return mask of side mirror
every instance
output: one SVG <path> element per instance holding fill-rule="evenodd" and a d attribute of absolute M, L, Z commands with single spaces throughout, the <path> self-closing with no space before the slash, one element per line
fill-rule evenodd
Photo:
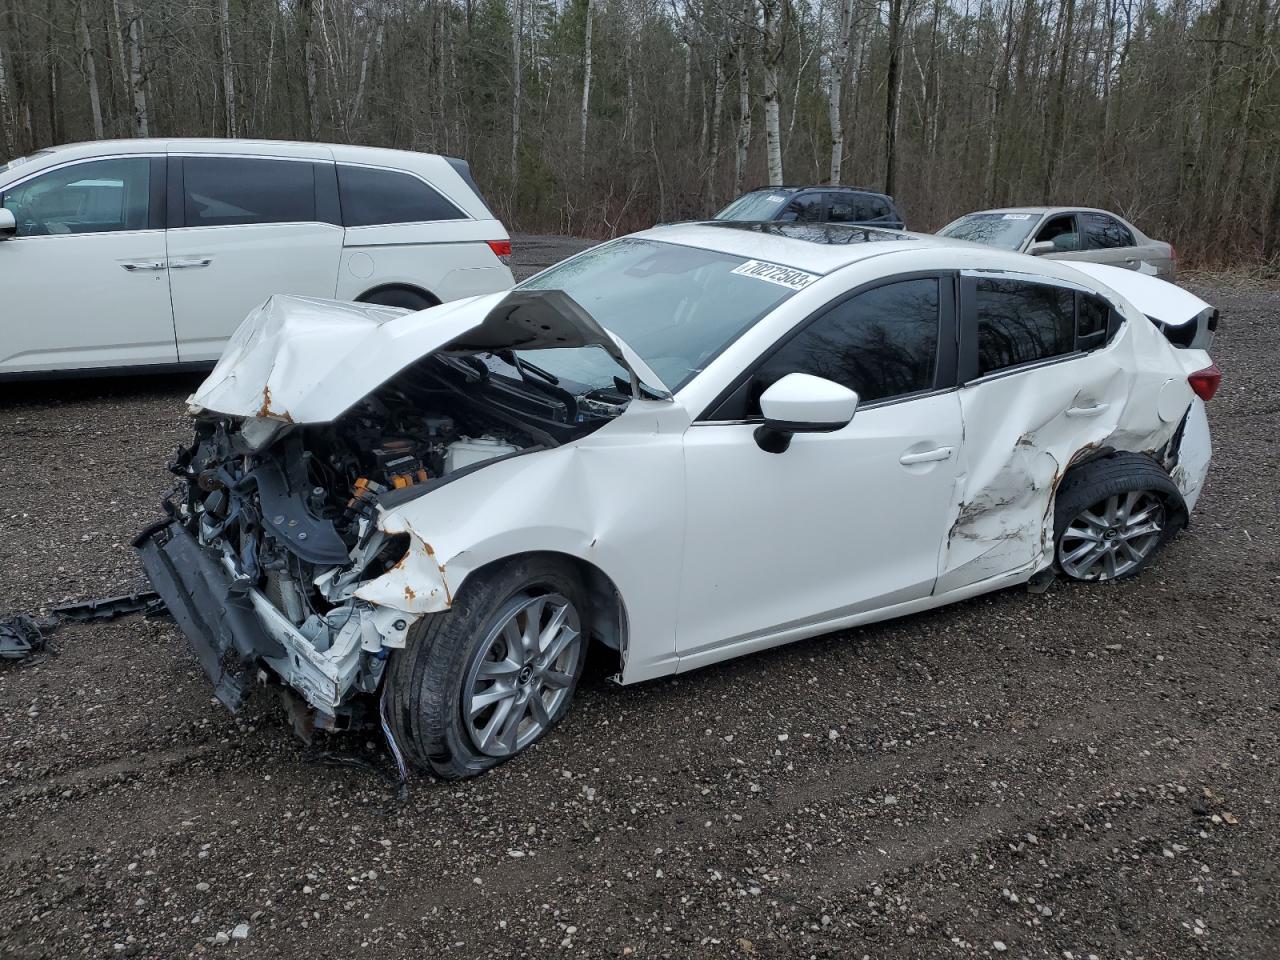
<path fill-rule="evenodd" d="M 17 227 L 16 220 L 12 210 L 4 207 L 0 207 L 0 240 L 10 239 L 16 235 Z"/>
<path fill-rule="evenodd" d="M 1057 249 L 1053 241 L 1038 241 L 1033 243 L 1028 247 L 1027 252 L 1029 255 L 1038 256 L 1054 253 Z"/>
<path fill-rule="evenodd" d="M 771 453 L 783 453 L 788 449 L 793 435 L 800 432 L 834 432 L 847 425 L 855 413 L 859 398 L 855 392 L 829 380 L 803 373 L 791 373 L 781 378 L 762 393 L 760 403 L 765 422 L 753 434 L 761 449 Z"/>

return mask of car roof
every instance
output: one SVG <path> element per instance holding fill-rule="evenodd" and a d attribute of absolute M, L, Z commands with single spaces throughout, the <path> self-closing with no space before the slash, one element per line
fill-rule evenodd
<path fill-rule="evenodd" d="M 824 184 L 814 185 L 792 185 L 762 186 L 750 189 L 745 193 L 773 192 L 814 190 L 838 192 L 842 191 L 862 193 L 890 199 L 889 195 L 877 190 L 857 186 Z"/>
<path fill-rule="evenodd" d="M 994 208 L 967 212 L 959 217 L 987 214 L 998 214 L 1015 213 L 1037 215 L 1044 215 L 1072 213 L 1077 212 L 1098 213 L 1122 219 L 1120 215 L 1108 210 L 1084 206 L 1023 206 L 1019 207 Z"/>
<path fill-rule="evenodd" d="M 198 151 L 213 153 L 228 153 L 271 154 L 319 159 L 333 159 L 340 154 L 351 158 L 361 153 L 400 154 L 418 158 L 439 156 L 448 159 L 444 155 L 388 148 L 314 142 L 247 138 L 200 138 L 162 137 L 70 142 L 45 148 L 28 155 L 29 160 L 37 158 L 55 162 L 65 159 L 97 155 Z"/>
<path fill-rule="evenodd" d="M 709 250 L 766 261 L 821 274 L 826 274 L 852 263 L 882 254 L 928 247 L 970 247 L 974 245 L 931 235 L 845 224 L 762 221 L 701 221 L 657 226 L 630 236 Z"/>

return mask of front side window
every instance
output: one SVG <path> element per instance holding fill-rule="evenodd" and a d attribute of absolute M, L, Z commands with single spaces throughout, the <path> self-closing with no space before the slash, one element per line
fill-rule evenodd
<path fill-rule="evenodd" d="M 1075 251 L 1080 249 L 1079 236 L 1077 232 L 1074 215 L 1067 214 L 1050 218 L 1036 234 L 1034 242 L 1052 242 L 1057 251 Z"/>
<path fill-rule="evenodd" d="M 1103 214 L 1087 213 L 1083 216 L 1088 249 L 1104 249 L 1126 247 L 1135 245 L 1134 237 L 1127 227 L 1114 218 Z"/>
<path fill-rule="evenodd" d="M 669 389 L 679 390 L 728 345 L 801 286 L 818 278 L 801 271 L 709 250 L 635 238 L 626 238 L 591 249 L 520 284 L 517 289 L 557 289 L 565 291 L 603 327 L 623 339 L 648 364 Z M 527 352 L 527 360 L 561 378 L 589 388 L 612 387 L 619 367 L 602 349 L 555 348 Z"/>
<path fill-rule="evenodd" d="M 825 215 L 825 202 L 823 196 L 817 193 L 798 194 L 789 204 L 778 219 L 793 222 L 819 222 L 823 220 Z"/>
<path fill-rule="evenodd" d="M 314 168 L 311 162 L 229 157 L 187 157 L 183 162 L 185 225 L 189 227 L 309 222 L 316 221 Z"/>
<path fill-rule="evenodd" d="M 931 389 L 934 385 L 940 323 L 939 282 L 935 277 L 892 282 L 861 293 L 835 306 L 797 333 L 760 364 L 747 395 L 745 415 L 751 417 L 760 415 L 759 394 L 789 373 L 806 373 L 839 383 L 856 392 L 863 404 Z"/>
<path fill-rule="evenodd" d="M 466 219 L 466 214 L 423 180 L 403 172 L 344 164 L 337 167 L 343 222 L 347 227 Z"/>
<path fill-rule="evenodd" d="M 978 375 L 982 376 L 1008 368 L 1044 360 L 1075 352 L 1074 294 L 1071 290 L 1046 284 L 1007 279 L 978 279 L 974 285 L 977 319 Z"/>
<path fill-rule="evenodd" d="M 18 237 L 70 234 L 116 232 L 147 229 L 149 219 L 149 159 L 144 157 L 98 160 L 75 164 L 45 173 L 0 194 L 0 204 L 12 210 L 17 224 Z"/>

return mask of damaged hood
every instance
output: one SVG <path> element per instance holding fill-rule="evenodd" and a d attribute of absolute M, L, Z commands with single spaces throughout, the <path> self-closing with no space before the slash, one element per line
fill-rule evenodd
<path fill-rule="evenodd" d="M 597 347 L 605 350 L 629 375 L 637 396 L 642 382 L 652 391 L 670 394 L 648 367 L 624 342 L 602 327 L 567 293 L 559 290 L 513 290 L 449 303 L 416 312 L 385 306 L 294 296 L 274 295 L 245 319 L 228 343 L 215 368 L 188 401 L 193 412 L 209 411 L 235 416 L 268 418 L 291 423 L 329 422 L 399 372 L 431 353 Z"/>
<path fill-rule="evenodd" d="M 1206 310 L 1214 310 L 1212 306 L 1184 289 L 1164 280 L 1133 270 L 1084 261 L 1070 261 L 1069 266 L 1104 284 L 1122 296 L 1145 315 L 1170 327 L 1177 327 L 1190 323 Z"/>

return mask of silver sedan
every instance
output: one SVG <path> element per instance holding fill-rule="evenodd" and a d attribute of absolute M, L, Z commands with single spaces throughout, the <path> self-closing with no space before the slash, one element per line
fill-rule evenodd
<path fill-rule="evenodd" d="M 1150 238 L 1118 215 L 1100 209 L 1057 207 L 1021 207 L 976 212 L 963 215 L 937 232 L 939 236 L 970 241 L 1052 259 L 1089 261 L 1134 270 L 1172 281 L 1176 268 L 1176 252 L 1170 244 Z"/>

